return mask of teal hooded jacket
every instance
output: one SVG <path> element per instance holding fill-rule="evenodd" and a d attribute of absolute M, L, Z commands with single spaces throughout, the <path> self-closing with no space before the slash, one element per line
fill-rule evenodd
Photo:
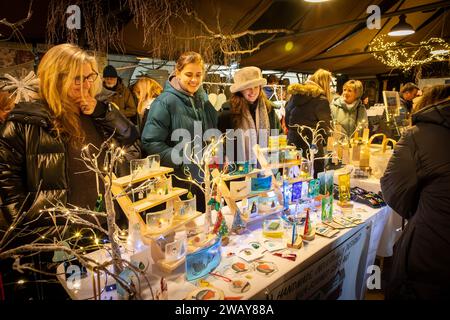
<path fill-rule="evenodd" d="M 218 119 L 217 112 L 208 100 L 207 96 L 202 87 L 192 96 L 190 96 L 174 88 L 170 82 L 170 78 L 165 85 L 164 90 L 154 101 L 151 106 L 142 134 L 141 139 L 144 151 L 149 155 L 156 154 L 160 154 L 161 165 L 174 168 L 177 171 L 181 170 L 182 165 L 174 163 L 172 157 L 173 148 L 183 140 L 171 141 L 172 132 L 178 129 L 186 129 L 190 136 L 191 141 L 194 137 L 194 122 L 201 122 L 202 130 L 203 135 L 207 129 L 216 128 Z"/>

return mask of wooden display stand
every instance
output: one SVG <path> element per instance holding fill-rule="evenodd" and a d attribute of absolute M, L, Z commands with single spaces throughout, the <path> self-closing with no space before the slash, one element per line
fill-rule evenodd
<path fill-rule="evenodd" d="M 283 150 L 290 150 L 295 149 L 295 146 L 289 146 L 278 148 L 261 148 L 257 143 L 253 148 L 262 169 L 255 169 L 247 174 L 231 175 L 230 174 L 222 175 L 220 173 L 216 168 L 211 173 L 211 174 L 217 186 L 219 191 L 233 215 L 237 212 L 238 207 L 236 202 L 243 200 L 243 199 L 265 194 L 268 192 L 273 190 L 278 199 L 279 203 L 283 203 L 283 196 L 282 189 L 275 177 L 272 170 L 277 169 L 286 169 L 297 165 L 301 165 L 301 160 L 295 160 L 284 163 L 270 164 L 266 158 L 265 153 Z M 272 185 L 270 190 L 258 192 L 252 192 L 244 196 L 233 196 L 225 182 L 237 179 L 250 177 L 261 173 L 265 173 L 272 176 Z M 283 206 L 278 206 L 273 212 L 269 212 L 262 214 L 258 214 L 256 218 L 243 219 L 246 223 L 258 221 L 274 214 L 277 214 L 283 211 Z"/>
<path fill-rule="evenodd" d="M 185 218 L 180 218 L 175 214 L 170 226 L 157 232 L 148 232 L 146 223 L 140 213 L 164 203 L 168 206 L 173 207 L 174 201 L 179 200 L 181 196 L 187 193 L 188 189 L 176 188 L 172 188 L 172 191 L 167 194 L 161 195 L 150 195 L 146 198 L 135 202 L 132 201 L 125 189 L 134 183 L 143 182 L 150 179 L 161 177 L 173 172 L 173 168 L 161 167 L 157 170 L 148 171 L 133 178 L 129 175 L 117 179 L 113 179 L 112 184 L 112 194 L 117 197 L 117 201 L 129 220 L 132 219 L 138 221 L 140 225 L 141 237 L 143 242 L 151 247 L 152 257 L 159 267 L 165 272 L 171 272 L 183 264 L 184 258 L 171 262 L 167 262 L 163 251 L 155 240 L 162 236 L 166 236 L 177 231 L 186 225 L 195 223 L 194 220 L 203 214 L 200 211 Z"/>

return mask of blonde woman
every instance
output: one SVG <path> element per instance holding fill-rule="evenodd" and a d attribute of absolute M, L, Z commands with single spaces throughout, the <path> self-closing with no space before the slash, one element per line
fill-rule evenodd
<path fill-rule="evenodd" d="M 138 116 L 137 123 L 141 133 L 145 124 L 150 107 L 153 102 L 161 93 L 163 89 L 159 83 L 152 79 L 147 77 L 143 77 L 136 81 L 133 87 L 133 92 L 138 99 L 138 103 L 137 112 Z"/>
<path fill-rule="evenodd" d="M 98 147 L 105 139 L 113 134 L 118 143 L 125 146 L 133 144 L 138 137 L 138 131 L 115 107 L 97 101 L 93 98 L 101 86 L 95 58 L 77 46 L 69 44 L 62 44 L 53 47 L 46 53 L 39 64 L 38 75 L 40 82 L 40 100 L 32 103 L 18 103 L 10 113 L 0 132 L 0 232 L 6 230 L 15 217 L 27 212 L 27 221 L 38 218 L 39 209 L 57 202 L 68 203 L 78 206 L 94 208 L 97 197 L 96 181 L 94 172 L 86 172 L 87 168 L 79 160 L 82 146 L 91 143 Z"/>
<path fill-rule="evenodd" d="M 341 96 L 334 99 L 331 105 L 332 118 L 336 123 L 341 125 L 344 132 L 349 138 L 354 134 L 358 127 L 364 128 L 368 126 L 368 118 L 366 109 L 361 99 L 363 92 L 363 86 L 360 80 L 348 80 L 343 87 L 343 92 Z"/>
<path fill-rule="evenodd" d="M 303 150 L 303 156 L 307 158 L 307 145 L 298 134 L 296 129 L 291 126 L 298 125 L 303 125 L 315 128 L 318 122 L 321 121 L 321 126 L 328 134 L 332 118 L 329 104 L 332 97 L 330 85 L 332 80 L 331 72 L 323 69 L 319 69 L 303 84 L 293 84 L 288 87 L 288 93 L 292 95 L 286 106 L 286 114 L 285 118 L 288 129 L 288 142 L 294 144 Z M 324 168 L 324 160 L 319 160 L 314 163 L 314 173 L 322 172 Z M 319 143 L 317 147 L 318 151 L 316 158 L 323 156 L 323 144 Z M 324 141 L 328 140 L 326 134 L 324 133 Z M 310 142 L 312 137 L 308 137 Z"/>

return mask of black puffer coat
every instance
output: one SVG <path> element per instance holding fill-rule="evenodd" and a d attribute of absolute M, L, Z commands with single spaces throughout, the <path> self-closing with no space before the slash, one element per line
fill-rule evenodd
<path fill-rule="evenodd" d="M 384 199 L 391 208 L 408 220 L 405 230 L 395 246 L 392 275 L 387 294 L 387 298 L 398 299 L 410 298 L 415 299 L 450 299 L 450 118 L 450 101 L 440 105 L 427 107 L 412 116 L 413 126 L 402 137 L 396 146 L 385 173 L 381 180 L 381 186 Z"/>
<path fill-rule="evenodd" d="M 292 95 L 286 106 L 286 113 L 285 120 L 288 127 L 288 143 L 295 145 L 303 150 L 303 156 L 306 157 L 306 151 L 307 146 L 297 133 L 297 129 L 290 126 L 297 125 L 303 125 L 315 128 L 318 122 L 321 121 L 321 127 L 327 132 L 323 132 L 324 140 L 327 141 L 327 133 L 329 132 L 330 124 L 332 119 L 329 101 L 327 99 L 323 90 L 315 84 L 293 84 L 288 87 L 288 93 Z M 315 174 L 324 170 L 324 160 L 317 160 L 314 165 Z M 320 157 L 324 155 L 323 144 L 319 143 L 316 157 Z M 309 141 L 311 141 L 311 137 L 307 134 Z"/>
<path fill-rule="evenodd" d="M 69 185 L 67 167 L 67 148 L 64 142 L 51 131 L 52 127 L 51 116 L 47 107 L 41 103 L 22 103 L 17 105 L 9 115 L 7 120 L 0 129 L 0 230 L 6 230 L 14 219 L 22 212 L 28 210 L 26 221 L 37 218 L 40 210 L 51 201 L 56 204 L 56 199 L 66 203 Z M 91 116 L 100 133 L 106 138 L 111 136 L 115 130 L 114 138 L 120 145 L 135 147 L 139 134 L 136 127 L 130 123 L 120 111 L 110 105 L 98 102 L 94 112 Z M 139 149 L 133 148 L 134 155 L 131 157 L 139 157 Z M 26 198 L 22 211 L 20 213 L 21 206 Z M 40 185 L 40 192 L 37 194 Z"/>

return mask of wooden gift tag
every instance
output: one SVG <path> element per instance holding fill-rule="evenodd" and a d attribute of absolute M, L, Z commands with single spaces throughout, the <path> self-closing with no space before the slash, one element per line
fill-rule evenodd
<path fill-rule="evenodd" d="M 334 138 L 333 136 L 329 136 L 327 140 L 327 146 L 326 151 L 331 152 L 334 150 Z"/>
<path fill-rule="evenodd" d="M 369 136 L 370 132 L 369 128 L 365 128 L 363 132 L 363 135 L 362 139 L 364 143 L 367 143 L 369 139 Z"/>
<path fill-rule="evenodd" d="M 354 161 L 360 161 L 361 146 L 360 145 L 358 142 L 355 142 L 353 146 L 352 159 Z"/>
<path fill-rule="evenodd" d="M 349 156 L 350 151 L 348 145 L 344 145 L 342 148 L 342 163 L 345 164 L 349 164 L 350 162 L 350 154 Z"/>

